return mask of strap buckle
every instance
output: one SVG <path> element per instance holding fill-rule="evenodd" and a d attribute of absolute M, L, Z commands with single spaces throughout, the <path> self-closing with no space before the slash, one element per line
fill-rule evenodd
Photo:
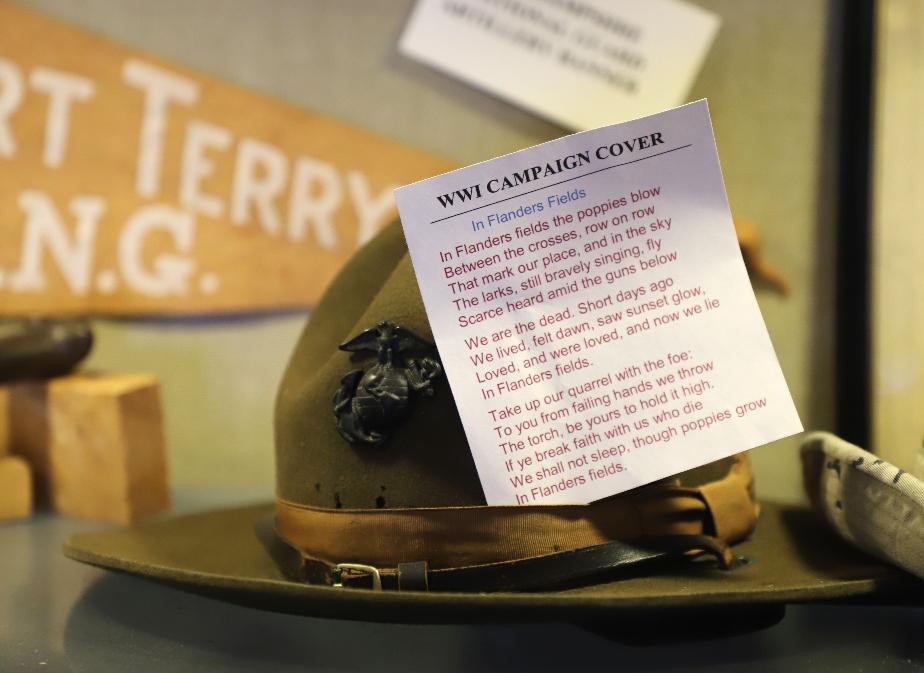
<path fill-rule="evenodd" d="M 370 565 L 355 563 L 338 563 L 331 569 L 332 587 L 343 587 L 343 576 L 345 571 L 348 575 L 356 573 L 372 575 L 372 590 L 377 591 L 382 591 L 381 573 L 376 567 Z"/>

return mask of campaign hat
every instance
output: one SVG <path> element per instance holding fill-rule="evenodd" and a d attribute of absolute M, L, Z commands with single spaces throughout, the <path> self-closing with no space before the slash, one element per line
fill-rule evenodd
<path fill-rule="evenodd" d="M 588 505 L 487 506 L 449 384 L 425 359 L 439 362 L 439 352 L 426 346 L 433 338 L 399 222 L 386 228 L 348 262 L 311 315 L 298 341 L 278 391 L 275 422 L 276 502 L 181 516 L 168 516 L 119 529 L 75 535 L 66 542 L 65 553 L 76 560 L 243 604 L 301 614 L 384 621 L 575 620 L 629 616 L 636 621 L 665 611 L 777 609 L 789 602 L 908 599 L 911 576 L 840 541 L 808 507 L 758 499 L 759 487 L 743 454 Z M 364 347 L 376 339 L 405 344 L 417 364 L 420 386 L 388 420 L 356 403 L 359 372 L 370 372 L 382 355 Z"/>

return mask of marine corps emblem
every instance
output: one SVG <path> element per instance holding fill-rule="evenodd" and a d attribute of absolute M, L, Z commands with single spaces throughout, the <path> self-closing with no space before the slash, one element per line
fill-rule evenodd
<path fill-rule="evenodd" d="M 412 396 L 416 394 L 433 396 L 431 382 L 444 371 L 439 361 L 434 357 L 424 356 L 417 358 L 404 357 L 404 353 L 414 350 L 433 350 L 436 346 L 403 327 L 384 321 L 339 346 L 340 350 L 351 352 L 368 351 L 377 353 L 377 363 L 366 370 L 358 369 L 350 371 L 341 380 L 341 385 L 333 397 L 333 408 L 338 431 L 347 441 L 380 444 L 388 438 L 392 428 L 407 415 Z"/>

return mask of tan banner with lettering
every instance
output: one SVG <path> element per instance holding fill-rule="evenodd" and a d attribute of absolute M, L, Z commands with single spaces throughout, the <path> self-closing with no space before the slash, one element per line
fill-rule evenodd
<path fill-rule="evenodd" d="M 238 88 L 91 35 L 30 11 L 0 2 L 0 314 L 116 314 L 232 312 L 304 306 L 314 304 L 336 271 L 357 247 L 395 214 L 392 188 L 453 169 L 448 161 L 405 147 L 326 118 Z"/>

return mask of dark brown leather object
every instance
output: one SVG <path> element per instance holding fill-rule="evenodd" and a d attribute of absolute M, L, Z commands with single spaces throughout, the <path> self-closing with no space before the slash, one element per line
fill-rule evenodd
<path fill-rule="evenodd" d="M 0 383 L 24 379 L 44 379 L 68 373 L 89 354 L 93 343 L 93 336 L 88 324 L 81 321 L 55 321 L 37 318 L 0 319 Z"/>

